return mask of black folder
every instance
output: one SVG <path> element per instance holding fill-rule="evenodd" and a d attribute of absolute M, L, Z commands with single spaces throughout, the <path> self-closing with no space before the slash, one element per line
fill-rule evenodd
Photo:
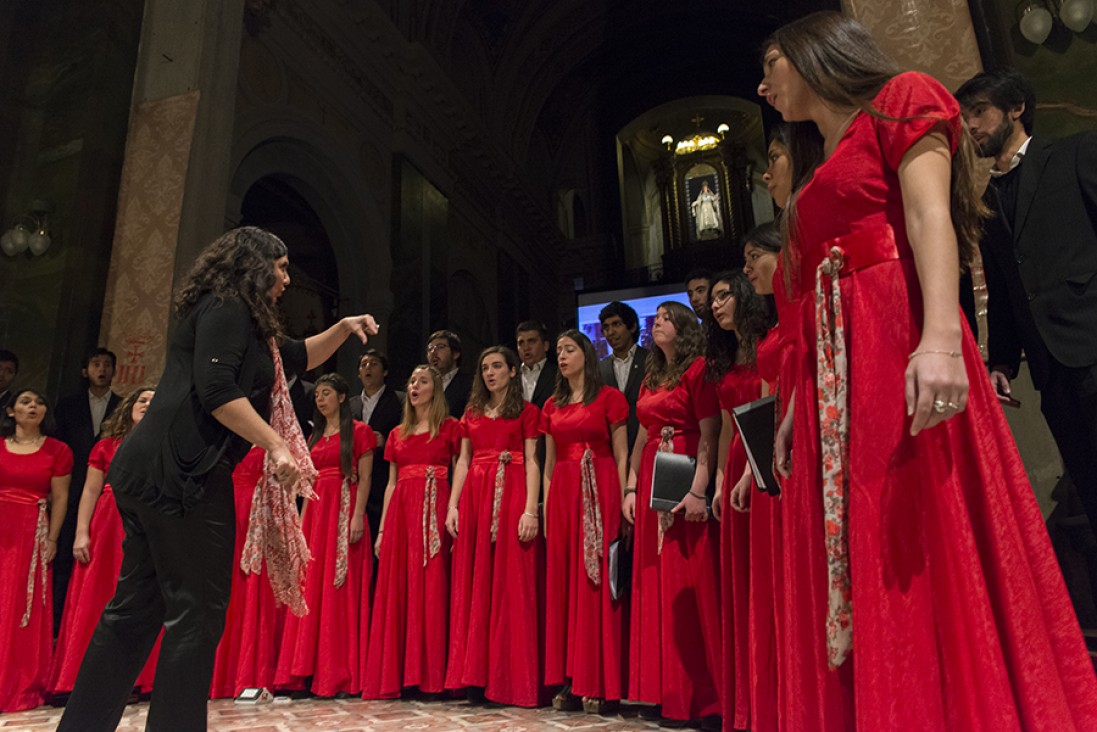
<path fill-rule="evenodd" d="M 607 562 L 611 600 L 616 601 L 627 593 L 631 583 L 632 551 L 628 541 L 619 537 L 611 542 L 608 548 L 609 553 Z"/>
<path fill-rule="evenodd" d="M 692 485 L 696 468 L 696 457 L 666 452 L 657 452 L 654 462 L 650 508 L 659 511 L 671 511 L 680 503 L 689 491 Z"/>
<path fill-rule="evenodd" d="M 755 401 L 733 408 L 732 415 L 742 440 L 756 485 L 759 490 L 776 496 L 780 494 L 780 488 L 774 474 L 775 396 L 771 395 Z"/>

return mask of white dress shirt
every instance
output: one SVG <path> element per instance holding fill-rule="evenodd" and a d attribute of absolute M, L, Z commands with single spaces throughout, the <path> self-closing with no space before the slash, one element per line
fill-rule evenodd
<path fill-rule="evenodd" d="M 547 356 L 532 366 L 528 366 L 523 363 L 520 368 L 524 400 L 531 401 L 538 380 L 543 369 L 547 361 Z"/>
<path fill-rule="evenodd" d="M 382 394 L 383 394 L 387 386 L 383 385 L 372 396 L 368 396 L 364 389 L 361 394 L 362 412 L 361 421 L 365 423 L 369 422 Z"/>
<path fill-rule="evenodd" d="M 93 430 L 93 434 L 97 436 L 99 435 L 101 424 L 106 416 L 107 409 L 111 395 L 110 389 L 101 397 L 96 396 L 89 388 L 88 394 Z"/>
<path fill-rule="evenodd" d="M 991 177 L 999 177 L 1005 175 L 1013 170 L 1022 162 L 1032 138 L 1030 136 L 1025 140 L 1011 159 L 1009 169 L 1005 171 L 999 171 L 996 166 L 991 168 L 990 173 Z"/>
<path fill-rule="evenodd" d="M 618 389 L 623 392 L 625 391 L 638 345 L 634 343 L 625 358 L 619 358 L 614 352 L 612 355 L 612 363 L 617 384 Z"/>
<path fill-rule="evenodd" d="M 459 371 L 459 368 L 455 366 L 452 370 L 443 375 L 442 374 L 443 390 L 447 389 L 450 384 Z"/>

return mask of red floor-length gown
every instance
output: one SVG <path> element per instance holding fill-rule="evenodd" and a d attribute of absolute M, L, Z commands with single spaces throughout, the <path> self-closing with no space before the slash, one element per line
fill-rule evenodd
<path fill-rule="evenodd" d="M 385 459 L 397 466 L 397 481 L 385 516 L 366 665 L 362 672 L 364 699 L 397 698 L 406 687 L 418 687 L 422 692 L 435 693 L 443 691 L 446 671 L 451 541 L 444 525 L 449 496 L 449 471 L 462 437 L 462 427 L 456 419 L 448 418 L 441 424 L 437 438 L 427 432 L 401 437 L 401 428 L 394 429 L 386 441 Z"/>
<path fill-rule="evenodd" d="M 759 491 L 752 482 L 750 501 L 749 635 L 748 639 L 750 728 L 754 732 L 773 732 L 779 729 L 778 718 L 781 697 L 779 691 L 779 615 L 783 607 L 779 598 L 783 597 L 781 499 Z M 791 350 L 788 339 L 782 338 L 779 326 L 775 327 L 759 343 L 757 349 L 757 368 L 762 379 L 767 383 L 770 393 L 778 396 L 778 404 L 783 408 L 778 382 L 782 366 L 782 356 Z M 775 277 L 775 291 L 780 289 L 778 279 L 780 275 L 779 266 Z M 782 312 L 783 306 L 779 302 L 778 312 Z"/>
<path fill-rule="evenodd" d="M 341 436 L 337 433 L 320 439 L 311 448 L 311 456 L 319 473 L 314 489 L 319 498 L 306 500 L 302 521 L 302 529 L 312 556 L 308 569 L 304 598 L 309 610 L 303 617 L 287 614 L 275 677 L 275 687 L 288 689 L 301 688 L 311 676 L 310 691 L 317 696 L 330 697 L 340 693 L 357 694 L 362 690 L 359 634 L 363 626 L 363 614 L 368 624 L 369 606 L 362 604 L 362 583 L 370 584 L 372 563 L 367 554 L 373 548 L 367 524 L 363 537 L 357 542 L 349 542 L 349 524 L 356 511 L 357 482 L 345 481 L 340 462 Z M 368 425 L 355 419 L 353 423 L 352 467 L 356 470 L 360 458 L 377 447 L 376 435 Z M 340 531 L 347 532 L 345 558 L 340 557 Z M 340 584 L 337 571 L 344 560 L 345 573 Z M 359 477 L 368 481 L 371 475 Z"/>
<path fill-rule="evenodd" d="M 908 356 L 918 346 L 922 313 L 921 291 L 907 232 L 897 168 L 912 144 L 933 130 L 946 135 L 955 149 L 962 129 L 958 104 L 943 86 L 928 76 L 905 72 L 886 84 L 873 102 L 881 117 L 860 112 L 798 197 L 799 281 L 805 284 L 797 350 L 792 479 L 784 497 L 786 525 L 793 516 L 801 541 L 785 551 L 799 563 L 786 572 L 791 599 L 797 598 L 796 625 L 784 640 L 792 657 L 826 659 L 826 572 L 819 413 L 816 385 L 815 295 L 809 291 L 818 265 L 834 245 L 843 248 L 845 261 L 839 282 L 849 372 L 848 544 L 852 587 L 852 655 L 839 669 L 850 693 L 843 697 L 857 729 L 1097 730 L 1097 682 L 1032 490 L 977 348 L 962 316 L 962 352 L 970 384 L 966 411 L 911 438 L 903 399 Z M 802 714 L 791 727 L 820 729 L 818 713 L 829 709 L 809 709 L 793 688 L 786 708 Z M 804 687 L 824 688 L 826 681 L 817 677 Z"/>
<path fill-rule="evenodd" d="M 454 544 L 450 614 L 450 640 L 446 688 L 483 687 L 486 698 L 497 703 L 528 707 L 538 706 L 542 697 L 540 625 L 543 548 L 540 534 L 529 542 L 518 541 L 518 524 L 526 508 L 527 495 L 524 453 L 525 440 L 539 438 L 539 409 L 527 402 L 520 416 L 514 419 L 492 418 L 467 412 L 463 420 L 464 436 L 471 441 L 472 459 L 459 502 L 459 532 Z M 495 541 L 490 534 L 502 453 L 504 463 Z"/>
<path fill-rule="evenodd" d="M 48 525 L 47 503 L 52 478 L 71 474 L 73 458 L 68 445 L 47 436 L 37 451 L 23 455 L 8 451 L 6 440 L 0 439 L 0 581 L 0 713 L 33 709 L 42 703 L 50 667 L 52 632 L 51 572 L 42 573 L 40 564 L 33 567 L 33 587 L 28 594 L 28 581 L 36 555 L 40 560 L 43 548 L 36 540 L 36 532 Z M 26 624 L 20 627 L 29 607 L 30 612 Z"/>
<path fill-rule="evenodd" d="M 554 440 L 556 456 L 546 507 L 545 684 L 556 687 L 570 682 L 575 695 L 613 701 L 621 699 L 626 688 L 625 597 L 612 601 L 608 576 L 608 546 L 619 534 L 622 520 L 620 476 L 610 443 L 610 428 L 628 420 L 628 404 L 621 392 L 605 386 L 588 406 L 580 403 L 557 407 L 553 398 L 547 401 L 542 413 L 541 430 Z M 598 561 L 597 585 L 587 573 L 584 558 L 583 499 L 582 470 L 586 459 L 594 474 L 594 490 L 603 530 L 602 555 Z"/>
<path fill-rule="evenodd" d="M 114 595 L 122 562 L 124 531 L 111 486 L 104 483 L 89 526 L 90 542 L 88 564 L 75 562 L 66 597 L 61 627 L 51 665 L 48 688 L 50 694 L 64 694 L 72 691 L 84 655 L 104 608 Z M 96 443 L 89 456 L 89 465 L 106 475 L 110 462 L 121 443 L 121 438 L 105 438 Z M 136 682 L 136 687 L 146 694 L 152 690 L 159 647 L 159 638 Z"/>
<path fill-rule="evenodd" d="M 722 716 L 725 729 L 750 729 L 749 598 L 750 577 L 751 515 L 733 510 L 731 504 L 731 491 L 742 475 L 746 462 L 746 454 L 737 433 L 729 447 L 722 489 L 722 520 L 720 524 L 721 635 L 722 639 L 720 686 Z M 719 407 L 730 414 L 732 409 L 760 398 L 761 381 L 755 366 L 737 365 L 731 367 L 717 385 Z"/>
<path fill-rule="evenodd" d="M 664 426 L 673 429 L 673 452 L 696 457 L 700 436 L 699 421 L 718 416 L 719 408 L 715 385 L 705 380 L 705 360 L 698 357 L 685 371 L 675 388 L 641 389 L 636 415 L 647 431 L 647 442 L 643 445 L 637 497 L 632 601 L 629 699 L 662 705 L 662 717 L 679 720 L 697 719 L 720 713 L 719 679 L 721 640 L 719 601 L 719 531 L 715 520 L 692 523 L 679 514 L 664 536 L 659 550 L 658 513 L 650 508 L 653 469 Z"/>
<path fill-rule="evenodd" d="M 254 446 L 233 471 L 236 529 L 232 586 L 224 633 L 217 650 L 210 696 L 215 699 L 236 697 L 246 688 L 273 688 L 277 659 L 286 612 L 285 606 L 278 607 L 266 572 L 245 574 L 239 565 L 246 537 L 253 496 L 263 471 L 266 451 Z"/>

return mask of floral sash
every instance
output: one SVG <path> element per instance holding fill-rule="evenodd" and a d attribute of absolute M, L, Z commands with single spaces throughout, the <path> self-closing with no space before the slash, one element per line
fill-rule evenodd
<path fill-rule="evenodd" d="M 673 525 L 675 520 L 675 515 L 668 511 L 657 511 L 658 525 L 657 553 L 661 554 L 663 546 L 664 536 L 670 529 Z M 667 453 L 674 453 L 673 439 L 675 431 L 673 427 L 669 426 L 664 426 L 661 431 L 660 435 L 661 439 L 657 451 Z"/>
<path fill-rule="evenodd" d="M 828 662 L 832 670 L 841 665 L 849 655 L 852 645 L 852 597 L 848 536 L 848 486 L 849 436 L 847 384 L 848 370 L 840 287 L 838 281 L 846 258 L 842 247 L 834 246 L 817 268 L 815 288 L 817 383 L 822 469 L 822 483 L 828 590 L 826 627 Z"/>
<path fill-rule="evenodd" d="M 344 477 L 341 484 L 340 495 L 340 507 L 337 526 L 337 538 L 335 564 L 334 587 L 339 588 L 345 583 L 348 566 L 351 480 Z"/>
<path fill-rule="evenodd" d="M 45 499 L 39 499 L 37 503 L 38 509 L 34 539 L 34 548 L 32 552 L 27 584 L 26 607 L 19 626 L 21 628 L 28 626 L 33 606 L 33 598 L 36 573 L 39 577 L 42 591 L 42 606 L 46 608 L 46 593 L 50 591 L 48 580 L 48 564 L 47 560 L 48 548 L 48 532 L 47 503 Z"/>
<path fill-rule="evenodd" d="M 425 471 L 426 483 L 424 489 L 424 499 L 422 515 L 423 539 L 423 567 L 427 566 L 428 560 L 438 555 L 441 549 L 441 539 L 436 515 L 437 497 L 437 483 L 435 466 L 427 466 Z"/>
<path fill-rule="evenodd" d="M 603 525 L 594 466 L 594 451 L 588 448 L 584 451 L 580 464 L 584 564 L 587 576 L 594 585 L 599 586 L 601 581 L 600 563 L 603 553 Z"/>
<path fill-rule="evenodd" d="M 503 492 L 505 487 L 506 469 L 507 465 L 511 463 L 512 459 L 511 452 L 504 450 L 499 453 L 498 460 L 498 466 L 495 477 L 492 510 L 491 526 L 490 531 L 491 542 L 495 542 L 497 537 L 500 515 L 501 503 Z"/>

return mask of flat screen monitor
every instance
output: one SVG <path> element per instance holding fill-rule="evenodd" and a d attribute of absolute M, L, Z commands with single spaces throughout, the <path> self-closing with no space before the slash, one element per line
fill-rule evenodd
<path fill-rule="evenodd" d="M 688 296 L 683 285 L 668 284 L 647 286 L 626 289 L 579 293 L 577 297 L 578 307 L 578 329 L 589 337 L 600 359 L 609 355 L 611 350 L 602 332 L 599 314 L 603 307 L 614 300 L 630 305 L 637 313 L 639 321 L 639 343 L 642 347 L 651 348 L 650 329 L 659 304 L 668 300 L 678 301 L 692 310 Z"/>

